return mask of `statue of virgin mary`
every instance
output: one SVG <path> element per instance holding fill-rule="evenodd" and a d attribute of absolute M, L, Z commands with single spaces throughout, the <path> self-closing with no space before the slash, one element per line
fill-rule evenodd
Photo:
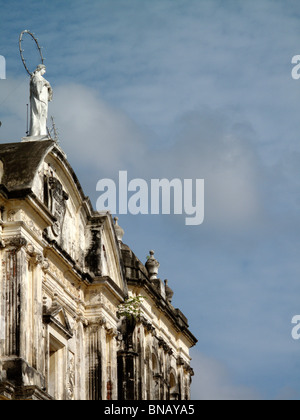
<path fill-rule="evenodd" d="M 48 102 L 52 101 L 53 93 L 50 83 L 42 76 L 46 73 L 46 68 L 44 64 L 40 64 L 32 74 L 30 81 L 30 124 L 29 137 L 42 137 L 47 136 L 47 130 Z"/>

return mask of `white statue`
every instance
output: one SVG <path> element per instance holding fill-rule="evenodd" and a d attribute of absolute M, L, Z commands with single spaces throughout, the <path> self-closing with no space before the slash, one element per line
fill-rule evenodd
<path fill-rule="evenodd" d="M 46 68 L 44 64 L 40 64 L 32 74 L 30 82 L 30 124 L 29 137 L 42 137 L 47 136 L 47 130 L 48 102 L 52 100 L 53 92 L 50 84 L 43 76 L 46 72 Z"/>

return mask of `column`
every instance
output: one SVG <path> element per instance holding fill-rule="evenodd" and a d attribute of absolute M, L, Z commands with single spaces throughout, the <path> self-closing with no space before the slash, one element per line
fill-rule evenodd
<path fill-rule="evenodd" d="M 88 373 L 87 377 L 88 381 L 88 400 L 102 400 L 104 396 L 105 390 L 103 390 L 103 371 L 104 363 L 102 341 L 103 343 L 103 330 L 102 326 L 105 321 L 100 319 L 101 320 L 90 321 L 89 325 L 87 329 L 87 333 L 88 361 Z"/>

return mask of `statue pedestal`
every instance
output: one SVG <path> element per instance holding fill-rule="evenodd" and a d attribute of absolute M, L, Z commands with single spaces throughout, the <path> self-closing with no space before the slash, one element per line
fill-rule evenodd
<path fill-rule="evenodd" d="M 49 136 L 47 135 L 43 135 L 45 136 L 31 136 L 23 137 L 21 141 L 22 142 L 27 142 L 40 141 L 51 140 Z"/>

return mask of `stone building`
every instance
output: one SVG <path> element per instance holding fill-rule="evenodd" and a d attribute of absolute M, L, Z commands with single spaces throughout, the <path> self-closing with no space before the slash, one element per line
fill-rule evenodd
<path fill-rule="evenodd" d="M 0 399 L 5 400 L 173 400 L 190 399 L 190 386 L 193 373 L 190 362 L 189 350 L 197 341 L 190 331 L 186 317 L 172 306 L 172 290 L 158 278 L 158 263 L 152 250 L 145 266 L 122 241 L 124 232 L 109 212 L 95 212 L 89 200 L 84 194 L 77 178 L 68 162 L 65 154 L 55 141 L 49 140 L 0 144 L 0 388 Z M 137 316 L 125 312 L 130 300 L 136 302 Z"/>

